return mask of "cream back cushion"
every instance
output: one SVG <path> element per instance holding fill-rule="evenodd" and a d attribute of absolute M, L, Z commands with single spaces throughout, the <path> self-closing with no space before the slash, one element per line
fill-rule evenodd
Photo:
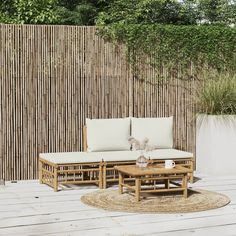
<path fill-rule="evenodd" d="M 86 150 L 90 152 L 101 151 L 113 151 L 130 150 L 130 144 L 128 143 L 128 139 L 130 135 L 130 118 L 121 118 L 119 119 L 86 119 L 87 135 L 87 143 L 88 149 Z"/>
<path fill-rule="evenodd" d="M 172 148 L 173 146 L 173 117 L 165 117 L 163 118 L 132 118 L 131 123 L 132 130 L 131 132 L 131 136 L 140 141 L 143 141 L 144 137 L 149 139 L 149 144 L 153 146 L 155 148 Z"/>

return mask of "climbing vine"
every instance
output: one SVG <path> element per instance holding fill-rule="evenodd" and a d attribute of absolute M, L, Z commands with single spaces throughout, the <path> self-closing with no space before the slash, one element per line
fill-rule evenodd
<path fill-rule="evenodd" d="M 190 67 L 190 65 L 196 69 L 201 69 L 205 67 L 208 69 L 213 69 L 219 71 L 236 72 L 236 28 L 224 26 L 194 25 L 172 25 L 150 24 L 146 25 L 138 24 L 123 24 L 119 22 L 104 26 L 105 25 L 99 27 L 99 34 L 107 40 L 118 43 L 123 43 L 126 48 L 128 59 L 135 69 L 139 66 L 136 64 L 148 57 L 150 58 L 149 62 L 150 66 L 156 67 L 162 65 L 168 68 L 176 68 L 177 66 L 183 70 Z"/>

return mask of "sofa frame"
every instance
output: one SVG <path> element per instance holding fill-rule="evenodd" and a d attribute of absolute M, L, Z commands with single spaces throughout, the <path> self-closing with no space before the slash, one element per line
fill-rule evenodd
<path fill-rule="evenodd" d="M 117 170 L 116 171 L 114 166 L 135 164 L 137 161 L 107 161 L 101 160 L 100 162 L 78 163 L 70 163 L 56 164 L 52 162 L 39 158 L 39 180 L 41 184 L 46 184 L 53 188 L 55 192 L 58 191 L 58 184 L 96 184 L 100 188 L 106 188 L 108 184 L 113 183 L 119 183 L 119 178 Z M 193 183 L 193 179 L 194 177 L 193 173 L 194 169 L 194 157 L 184 158 L 176 158 L 172 157 L 176 164 L 177 165 L 181 164 L 182 165 L 189 168 L 193 172 L 188 176 L 190 182 Z M 87 151 L 87 130 L 85 125 L 83 131 L 83 151 Z M 154 164 L 164 163 L 166 159 L 153 159 L 149 161 Z"/>

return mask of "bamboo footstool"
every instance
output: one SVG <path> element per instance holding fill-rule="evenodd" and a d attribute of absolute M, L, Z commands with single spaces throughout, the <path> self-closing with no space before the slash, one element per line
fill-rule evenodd
<path fill-rule="evenodd" d="M 79 162 L 75 162 L 67 163 L 63 162 L 63 158 L 55 158 L 51 160 L 47 160 L 39 157 L 39 180 L 41 184 L 46 184 L 53 188 L 55 192 L 58 191 L 58 184 L 88 184 L 92 183 L 98 185 L 102 189 L 102 172 L 103 162 L 89 162 L 89 158 L 86 162 L 83 162 L 82 157 Z"/>
<path fill-rule="evenodd" d="M 185 198 L 189 197 L 188 196 L 188 174 L 191 174 L 193 172 L 189 169 L 181 165 L 177 165 L 171 169 L 167 169 L 162 165 L 157 165 L 149 166 L 145 168 L 141 168 L 135 165 L 127 165 L 125 166 L 116 166 L 115 168 L 119 174 L 119 194 L 123 194 L 123 188 L 125 187 L 135 192 L 136 201 L 140 201 L 140 194 L 143 193 L 166 192 L 166 193 L 173 192 L 177 192 L 182 191 Z M 126 182 L 132 182 L 130 183 L 125 183 L 125 175 L 130 177 Z M 178 180 L 178 182 L 175 181 Z"/>

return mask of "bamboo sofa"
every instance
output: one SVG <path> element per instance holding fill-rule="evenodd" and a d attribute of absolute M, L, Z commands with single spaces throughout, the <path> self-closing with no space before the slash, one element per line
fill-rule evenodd
<path fill-rule="evenodd" d="M 189 177 L 190 182 L 193 182 L 194 157 L 192 153 L 179 150 L 173 148 L 173 117 L 166 117 L 164 118 L 131 118 L 109 119 L 86 119 L 86 126 L 84 127 L 83 144 L 84 152 L 50 153 L 41 153 L 39 156 L 39 178 L 40 182 L 48 185 L 55 189 L 53 191 L 58 191 L 58 184 L 95 184 L 102 188 L 106 188 L 108 184 L 118 182 L 118 174 L 114 168 L 115 166 L 120 165 L 135 164 L 136 160 L 141 153 L 138 151 L 132 151 L 127 139 L 131 135 L 140 141 L 147 136 L 156 149 L 149 154 L 150 162 L 155 163 L 162 163 L 167 159 L 173 159 L 177 165 L 181 164 L 191 169 L 192 173 Z"/>

